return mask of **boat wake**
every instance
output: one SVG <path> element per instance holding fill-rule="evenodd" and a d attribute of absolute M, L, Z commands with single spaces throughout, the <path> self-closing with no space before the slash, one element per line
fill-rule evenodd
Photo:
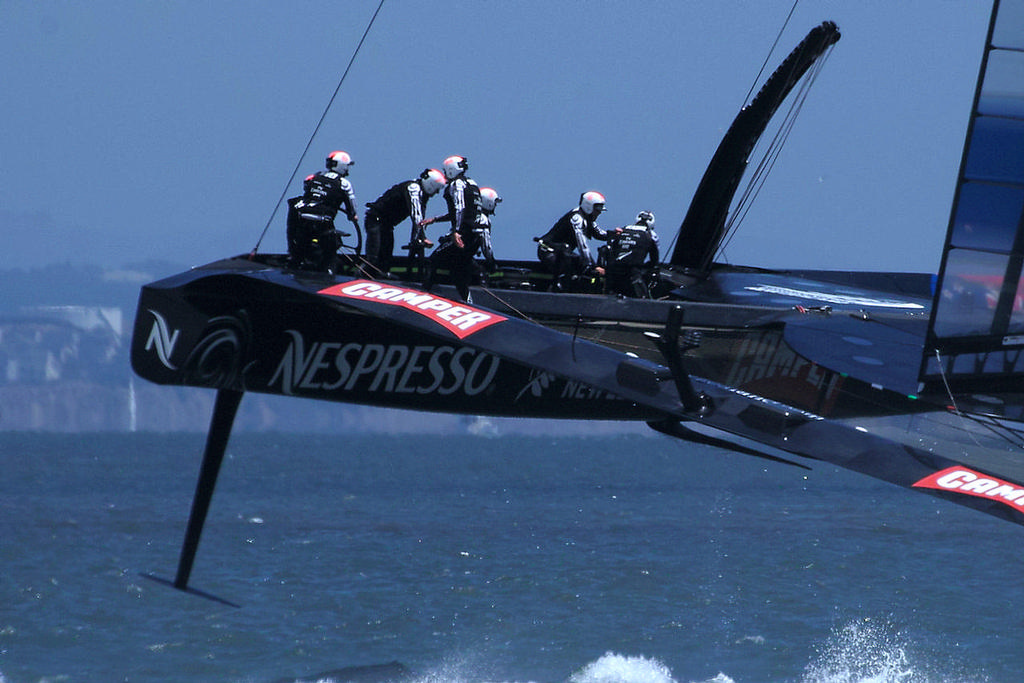
<path fill-rule="evenodd" d="M 639 656 L 624 656 L 609 652 L 597 660 L 587 665 L 571 677 L 569 683 L 674 683 L 670 668 L 657 660 Z"/>
<path fill-rule="evenodd" d="M 929 655 L 889 623 L 864 618 L 836 628 L 831 635 L 817 650 L 817 654 L 796 680 L 800 683 L 990 683 L 989 677 L 981 671 L 965 672 L 967 668 L 950 661 L 941 661 L 934 655 Z M 571 674 L 565 683 L 769 683 L 773 680 L 784 681 L 792 679 L 737 680 L 723 671 L 708 678 L 675 677 L 669 666 L 656 658 L 608 652 Z M 413 675 L 400 683 L 495 683 L 493 676 L 481 676 L 479 663 L 470 658 L 452 660 L 423 675 Z M 763 638 L 753 637 L 749 641 L 761 646 L 770 646 Z M 503 683 L 524 683 L 513 678 Z M 328 683 L 345 683 L 331 679 Z"/>
<path fill-rule="evenodd" d="M 821 646 L 815 659 L 807 665 L 796 683 L 990 683 L 990 678 L 982 672 L 963 673 L 963 668 L 919 653 L 907 637 L 887 624 L 879 624 L 869 620 L 860 620 L 836 629 L 828 640 Z M 447 660 L 428 672 L 413 673 L 397 662 L 369 666 L 349 667 L 298 677 L 275 678 L 275 683 L 535 683 L 481 673 L 491 668 L 477 657 L 463 656 Z M 607 652 L 569 676 L 564 683 L 766 683 L 788 681 L 793 679 L 736 680 L 722 671 L 708 678 L 676 678 L 668 666 L 656 658 Z M 8 679 L 0 671 L 0 683 L 7 683 Z M 955 668 L 961 668 L 961 672 L 951 672 Z"/>
<path fill-rule="evenodd" d="M 850 623 L 835 631 L 830 639 L 820 648 L 818 658 L 806 667 L 801 683 L 984 683 L 990 680 L 984 673 L 974 672 L 970 674 L 949 672 L 954 663 L 934 661 L 934 657 L 920 653 L 907 637 L 890 626 L 865 619 Z"/>

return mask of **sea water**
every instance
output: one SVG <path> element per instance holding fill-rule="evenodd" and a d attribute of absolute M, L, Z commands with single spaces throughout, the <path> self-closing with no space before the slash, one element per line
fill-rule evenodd
<path fill-rule="evenodd" d="M 202 452 L 203 434 L 76 435 L 0 433 L 0 682 L 113 681 L 256 682 L 335 679 L 337 669 L 399 662 L 417 683 L 772 683 L 847 683 L 1016 681 L 1024 670 L 1024 529 L 992 517 L 824 465 L 805 470 L 654 435 L 530 436 L 498 430 L 483 435 L 321 436 L 241 433 L 231 439 L 190 583 L 240 608 L 176 591 L 140 575 L 174 576 Z"/>

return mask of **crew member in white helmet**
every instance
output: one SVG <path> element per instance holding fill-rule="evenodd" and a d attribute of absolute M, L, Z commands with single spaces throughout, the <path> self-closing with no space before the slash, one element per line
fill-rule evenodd
<path fill-rule="evenodd" d="M 654 229 L 655 218 L 653 212 L 644 210 L 639 212 L 635 224 L 623 227 L 621 231 L 612 236 L 608 243 L 606 266 L 606 284 L 608 292 L 630 297 L 651 298 L 647 278 L 658 265 L 660 260 L 658 237 Z"/>
<path fill-rule="evenodd" d="M 429 198 L 437 194 L 446 184 L 445 176 L 438 170 L 428 168 L 421 172 L 417 179 L 403 181 L 392 186 L 377 199 L 367 204 L 365 220 L 366 238 L 366 259 L 372 267 L 370 275 L 376 277 L 388 277 L 394 246 L 394 228 L 407 217 L 411 222 L 409 248 L 411 256 L 422 255 L 424 248 L 433 244 L 427 239 L 421 224 L 424 218 L 424 212 Z"/>
<path fill-rule="evenodd" d="M 599 192 L 591 190 L 581 194 L 578 206 L 562 216 L 546 234 L 534 240 L 538 242 L 538 258 L 545 269 L 554 276 L 551 291 L 560 291 L 564 289 L 569 278 L 576 275 L 603 275 L 604 271 L 595 261 L 587 243 L 588 237 L 606 242 L 611 234 L 597 226 L 597 218 L 606 209 L 605 197 Z"/>
<path fill-rule="evenodd" d="M 338 212 L 343 209 L 347 218 L 359 230 L 354 191 L 348 177 L 349 169 L 354 163 L 348 153 L 343 151 L 333 151 L 326 157 L 326 169 L 305 178 L 303 196 L 288 199 L 287 236 L 291 266 L 332 272 L 337 251 L 341 244 L 340 236 L 335 229 L 334 220 Z"/>
<path fill-rule="evenodd" d="M 452 280 L 464 301 L 470 301 L 469 283 L 472 279 L 474 268 L 473 258 L 476 252 L 473 232 L 480 212 L 480 190 L 476 183 L 467 176 L 468 162 L 465 157 L 454 155 L 444 159 L 442 169 L 447 180 L 444 193 L 448 209 L 447 214 L 422 221 L 424 226 L 440 220 L 450 220 L 451 228 L 431 257 L 429 271 L 424 285 L 429 290 L 433 283 L 438 268 L 445 265 L 449 268 Z"/>

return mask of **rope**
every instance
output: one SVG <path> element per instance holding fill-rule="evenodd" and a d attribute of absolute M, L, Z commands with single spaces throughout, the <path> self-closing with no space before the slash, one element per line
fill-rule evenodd
<path fill-rule="evenodd" d="M 520 310 L 504 298 L 499 295 L 498 291 L 483 285 L 477 285 L 477 287 L 501 304 L 518 318 L 530 322 L 538 324 L 543 324 L 526 313 Z M 611 339 L 602 339 L 601 343 L 607 346 L 626 351 L 640 352 L 646 350 L 647 347 L 637 344 L 633 344 Z M 590 328 L 594 324 L 584 322 L 581 316 L 578 313 L 574 325 L 574 337 L 578 336 L 581 327 Z"/>
<path fill-rule="evenodd" d="M 749 103 L 750 99 L 762 77 L 768 64 L 778 45 L 800 1 L 795 0 L 787 16 L 779 30 L 771 47 L 766 54 L 765 58 L 743 101 L 743 108 Z M 731 237 L 730 233 L 734 231 L 733 224 L 739 225 L 737 220 L 729 219 L 726 235 L 719 247 L 717 253 L 722 255 Z M 678 231 L 669 243 L 667 253 L 671 253 L 674 249 L 679 236 Z M 735 216 L 742 204 L 742 199 L 734 211 L 730 212 L 730 216 Z M 745 198 L 750 194 L 749 189 L 744 194 Z M 753 181 L 748 181 L 747 186 L 749 188 Z M 747 214 L 745 209 L 743 215 Z M 759 182 L 763 184 L 763 179 Z M 759 168 L 763 167 L 763 163 Z"/>
<path fill-rule="evenodd" d="M 802 82 L 782 123 L 769 144 L 734 208 L 730 213 L 726 224 L 725 235 L 718 251 L 722 255 L 733 238 L 766 181 L 793 129 L 797 118 L 815 81 L 823 69 L 831 53 L 830 48 L 827 53 L 817 60 Z"/>
<path fill-rule="evenodd" d="M 935 349 L 935 353 L 939 371 L 950 402 L 956 414 L 961 414 L 948 382 L 939 349 Z"/>
<path fill-rule="evenodd" d="M 793 4 L 787 17 L 780 29 L 774 41 L 765 58 L 757 75 L 754 79 L 744 99 L 744 104 L 748 103 L 754 91 L 764 72 L 766 67 L 780 40 L 785 30 L 797 7 L 799 0 L 794 0 Z"/>
<path fill-rule="evenodd" d="M 371 28 L 382 8 L 384 0 L 380 1 L 352 55 L 344 72 L 341 77 L 335 90 L 323 112 L 317 124 L 285 185 L 279 198 L 256 244 L 250 253 L 250 259 L 256 254 L 262 241 L 274 219 L 279 208 L 284 199 L 308 152 L 343 84 Z"/>

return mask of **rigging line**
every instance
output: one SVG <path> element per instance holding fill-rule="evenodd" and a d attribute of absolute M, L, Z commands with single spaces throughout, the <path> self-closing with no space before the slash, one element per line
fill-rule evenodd
<path fill-rule="evenodd" d="M 807 93 L 808 85 L 805 83 L 782 123 L 760 159 L 728 219 L 725 228 L 725 236 L 720 247 L 720 252 L 728 247 L 754 203 L 778 159 L 795 123 L 796 117 Z"/>
<path fill-rule="evenodd" d="M 741 107 L 741 111 L 749 104 L 752 94 L 763 76 L 766 67 L 794 13 L 800 0 L 794 0 L 793 4 L 785 20 L 780 28 L 770 49 L 766 54 L 765 58 L 744 99 Z M 667 253 L 672 253 L 679 237 L 678 231 L 669 243 Z M 719 247 L 717 254 L 721 254 L 724 251 L 725 243 Z"/>
<path fill-rule="evenodd" d="M 746 184 L 743 192 L 730 213 L 725 226 L 725 235 L 718 249 L 718 257 L 724 259 L 724 252 L 737 232 L 739 227 L 752 207 L 753 202 L 765 183 L 795 125 L 796 120 L 809 94 L 811 88 L 822 71 L 831 53 L 831 49 L 816 62 L 805 76 L 798 90 L 794 93 L 792 103 L 782 121 L 762 155 L 761 159 Z"/>
<path fill-rule="evenodd" d="M 576 363 L 576 343 L 580 324 L 582 323 L 582 314 L 577 314 L 576 322 L 574 328 L 572 338 L 572 360 Z"/>
<path fill-rule="evenodd" d="M 955 415 L 959 417 L 965 423 L 970 422 L 969 417 L 959 409 L 948 382 L 939 349 L 936 347 L 935 352 L 939 372 Z M 979 449 L 981 445 L 969 430 L 965 429 L 964 430 Z"/>
<path fill-rule="evenodd" d="M 997 418 L 990 416 L 977 416 L 963 413 L 962 417 L 980 426 L 989 432 L 997 438 L 1002 440 L 1017 448 L 1024 448 L 1024 442 L 1018 439 L 1012 438 L 1020 435 L 1020 433 L 1005 425 L 1000 423 Z"/>
<path fill-rule="evenodd" d="M 478 285 L 479 288 L 490 296 L 513 312 L 516 317 L 533 323 L 537 323 L 537 321 L 533 319 L 526 313 L 520 310 L 496 293 L 496 291 L 484 285 Z"/>
<path fill-rule="evenodd" d="M 978 424 L 1006 442 L 1018 447 L 1024 446 L 1021 442 L 1013 439 L 1008 435 L 999 433 L 996 426 L 1015 434 L 1014 430 L 1005 425 L 1000 424 L 995 420 L 989 417 L 990 424 L 977 417 L 961 411 L 957 405 L 946 376 L 939 349 L 935 349 L 938 369 L 954 412 L 963 422 Z M 964 429 L 967 434 L 978 447 L 982 447 L 971 431 Z"/>
<path fill-rule="evenodd" d="M 497 294 L 496 291 L 484 285 L 475 285 L 480 289 L 492 297 L 512 312 L 518 319 L 537 324 L 542 324 L 534 319 Z M 643 350 L 647 347 L 636 344 L 631 344 L 614 340 L 603 340 L 602 343 L 610 347 L 614 347 L 618 349 Z M 583 319 L 579 317 L 574 324 L 574 337 L 578 336 L 579 330 Z"/>
<path fill-rule="evenodd" d="M 734 211 L 734 216 L 729 222 L 728 230 L 733 231 L 733 225 L 742 220 L 735 217 L 736 215 L 745 216 L 754 197 L 756 197 L 779 156 L 795 125 L 796 120 L 804 104 L 814 80 L 824 64 L 819 63 L 813 68 L 809 77 L 804 80 L 794 97 L 790 107 L 761 158 L 737 205 L 739 207 L 745 207 L 742 213 Z"/>
<path fill-rule="evenodd" d="M 954 410 L 958 414 L 960 414 L 959 408 L 957 407 L 956 402 L 947 379 L 940 352 L 936 347 L 935 352 L 939 372 L 944 386 L 947 392 L 947 395 Z"/>
<path fill-rule="evenodd" d="M 315 138 L 353 65 L 360 50 L 384 4 L 384 0 L 380 0 L 378 5 L 355 49 L 344 72 L 341 77 L 333 94 L 323 112 L 292 172 L 256 244 L 250 253 L 250 257 L 254 256 L 274 219 L 278 210 L 284 198 Z"/>
<path fill-rule="evenodd" d="M 812 86 L 823 69 L 831 53 L 831 48 L 812 68 L 803 81 L 784 119 L 764 153 L 750 180 L 727 221 L 726 234 L 718 251 L 722 254 L 735 235 L 740 225 L 752 207 L 753 201 L 759 193 L 778 159 L 795 126 L 796 120 L 806 101 Z"/>
<path fill-rule="evenodd" d="M 475 285 L 481 290 L 489 295 L 503 305 L 519 319 L 536 324 L 541 324 L 538 321 L 516 307 L 511 303 L 503 298 L 494 290 L 484 285 Z M 614 340 L 603 340 L 602 344 L 619 349 L 643 350 L 648 347 L 636 344 L 631 344 Z M 574 324 L 574 337 L 578 337 L 579 332 L 582 322 L 582 318 L 578 316 Z"/>
<path fill-rule="evenodd" d="M 799 0 L 794 0 L 793 4 L 788 14 L 764 60 L 757 75 L 753 81 L 743 101 L 745 106 L 750 100 L 752 94 L 765 70 L 765 69 L 781 38 L 785 30 L 797 7 Z"/>

